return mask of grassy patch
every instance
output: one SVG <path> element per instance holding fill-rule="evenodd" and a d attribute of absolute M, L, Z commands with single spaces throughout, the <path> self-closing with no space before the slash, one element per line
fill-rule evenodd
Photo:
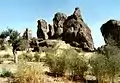
<path fill-rule="evenodd" d="M 19 55 L 18 59 L 19 57 L 19 60 L 26 61 L 30 62 L 33 61 L 33 57 L 34 58 L 32 54 L 28 53 L 21 53 L 23 54 Z"/>
<path fill-rule="evenodd" d="M 26 63 L 21 63 L 20 65 L 19 63 L 18 69 L 15 75 L 15 77 L 13 81 L 15 83 L 44 83 L 42 70 L 41 70 L 40 66 L 36 65 L 31 64 L 33 65 L 29 65 Z"/>

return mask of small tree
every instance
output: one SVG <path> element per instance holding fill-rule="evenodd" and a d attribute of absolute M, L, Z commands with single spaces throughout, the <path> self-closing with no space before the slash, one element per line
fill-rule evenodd
<path fill-rule="evenodd" d="M 18 31 L 14 31 L 14 29 L 9 36 L 10 36 L 9 44 L 10 43 L 14 43 L 15 40 L 16 42 L 16 38 L 17 40 L 20 36 L 20 33 Z"/>
<path fill-rule="evenodd" d="M 13 49 L 14 61 L 17 62 L 16 50 L 17 50 L 20 45 L 21 40 L 20 35 L 21 34 L 17 31 L 9 28 L 5 31 L 4 31 L 0 34 L 0 38 L 4 39 L 8 37 L 9 35 L 10 39 L 7 41 L 11 44 L 12 44 Z"/>
<path fill-rule="evenodd" d="M 8 35 L 9 37 L 9 33 L 7 31 L 3 31 L 2 33 L 1 31 L 0 38 L 5 39 Z"/>
<path fill-rule="evenodd" d="M 4 39 L 9 36 L 10 36 L 10 35 L 13 31 L 13 29 L 7 28 L 7 30 L 1 32 L 0 37 L 0 38 Z"/>
<path fill-rule="evenodd" d="M 14 61 L 17 62 L 17 57 L 16 53 L 19 49 L 19 51 L 22 50 L 26 50 L 24 49 L 28 48 L 28 44 L 29 44 L 28 40 L 23 38 L 24 37 L 21 37 L 19 32 L 16 30 L 8 28 L 5 32 L 4 30 L 0 35 L 0 38 L 4 39 L 8 37 L 9 36 L 10 37 L 8 41 L 10 45 L 11 43 L 13 48 Z M 1 42 L 2 42 L 2 41 L 1 40 Z"/>

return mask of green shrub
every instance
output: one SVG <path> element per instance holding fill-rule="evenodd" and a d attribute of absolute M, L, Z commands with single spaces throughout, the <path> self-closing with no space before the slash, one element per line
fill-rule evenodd
<path fill-rule="evenodd" d="M 79 55 L 78 52 L 77 53 L 74 49 L 71 49 L 66 51 L 67 52 L 66 55 L 67 53 L 66 62 L 66 66 L 69 73 L 71 75 L 73 80 L 77 80 L 74 78 L 79 77 L 80 77 L 80 80 L 82 78 L 83 79 L 84 74 L 87 70 L 88 68 L 88 64 L 85 60 L 84 56 L 83 55 Z"/>
<path fill-rule="evenodd" d="M 68 68 L 72 74 L 73 75 L 74 75 L 77 76 L 75 75 L 79 76 L 83 76 L 85 71 L 87 71 L 88 67 L 87 61 L 86 63 L 81 57 L 76 56 L 76 57 L 71 58 L 69 59 Z"/>
<path fill-rule="evenodd" d="M 49 66 L 50 72 L 54 74 L 54 76 L 59 76 L 60 74 L 60 76 L 64 74 L 65 72 L 65 56 L 63 55 L 56 56 L 55 54 L 57 53 L 55 52 L 51 53 L 47 53 L 46 56 L 46 60 L 45 64 L 47 64 L 48 68 Z"/>
<path fill-rule="evenodd" d="M 114 83 L 114 81 L 116 78 L 116 77 L 120 72 L 120 63 L 119 65 L 120 61 L 120 54 L 119 56 L 120 53 L 119 48 L 118 48 L 115 46 L 109 46 L 104 49 L 104 53 L 102 54 L 100 54 L 96 53 L 92 58 L 91 56 L 90 63 L 90 64 L 92 68 L 94 73 L 98 79 L 99 83 L 101 83 L 101 81 L 106 81 L 107 78 L 107 82 L 111 82 Z"/>
<path fill-rule="evenodd" d="M 12 77 L 13 75 L 11 71 L 4 68 L 3 68 L 1 73 L 0 76 L 3 77 Z"/>
<path fill-rule="evenodd" d="M 98 81 L 101 82 L 101 78 L 106 75 L 105 74 L 107 71 L 107 66 L 106 62 L 107 58 L 103 55 L 99 54 L 94 55 L 92 58 L 91 56 L 90 63 L 90 64 L 93 70 L 93 74 L 97 77 Z"/>
<path fill-rule="evenodd" d="M 86 63 L 85 60 L 83 56 L 78 54 L 78 52 L 74 49 L 73 48 L 67 49 L 60 49 L 59 47 L 59 49 L 55 50 L 54 48 L 54 51 L 48 52 L 46 56 L 46 62 L 45 62 L 48 66 L 51 72 L 55 74 L 56 75 L 62 74 L 61 75 L 65 74 L 66 71 L 70 71 L 68 72 L 72 74 L 72 76 L 77 76 L 75 75 L 80 76 L 84 77 L 83 76 L 85 71 L 87 71 L 88 67 L 87 61 Z M 62 51 L 62 53 L 58 53 L 58 51 L 59 50 L 59 52 Z"/>

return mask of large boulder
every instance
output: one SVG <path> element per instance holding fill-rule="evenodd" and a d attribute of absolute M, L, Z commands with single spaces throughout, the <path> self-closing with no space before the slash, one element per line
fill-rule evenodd
<path fill-rule="evenodd" d="M 64 23 L 63 38 L 66 42 L 71 44 L 71 45 L 79 47 L 86 51 L 94 51 L 94 45 L 93 40 L 91 34 L 91 30 L 89 28 L 84 22 L 82 18 L 80 13 L 80 9 L 79 8 L 75 8 L 75 10 L 73 14 L 67 18 L 67 19 Z"/>
<path fill-rule="evenodd" d="M 112 45 L 116 45 L 117 43 L 117 46 L 120 46 L 120 21 L 114 20 L 112 20 L 112 19 L 108 21 L 101 26 L 101 31 L 102 35 L 104 38 L 106 45 L 109 45 L 107 44 Z"/>
<path fill-rule="evenodd" d="M 63 13 L 57 12 L 54 17 L 53 20 L 54 32 L 55 30 L 54 38 L 56 39 L 62 37 L 63 31 L 63 24 L 66 19 L 67 19 L 67 15 L 66 15 Z"/>
<path fill-rule="evenodd" d="M 47 22 L 45 20 L 42 19 L 37 21 L 38 22 L 38 26 L 36 27 L 38 27 L 37 32 L 37 37 L 44 40 L 48 39 L 48 35 L 47 34 L 49 30 L 49 28 L 47 26 Z"/>

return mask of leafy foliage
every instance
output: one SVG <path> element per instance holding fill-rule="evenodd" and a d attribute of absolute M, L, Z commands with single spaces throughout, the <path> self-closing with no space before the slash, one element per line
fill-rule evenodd
<path fill-rule="evenodd" d="M 17 31 L 12 31 L 10 35 L 9 34 L 10 38 L 9 42 L 11 43 L 15 43 L 13 42 L 16 41 L 16 38 L 17 40 L 20 36 L 20 33 Z"/>
<path fill-rule="evenodd" d="M 3 67 L 2 72 L 0 75 L 2 77 L 12 77 L 13 75 L 11 71 L 4 68 Z"/>
<path fill-rule="evenodd" d="M 119 48 L 116 46 L 108 46 L 104 49 L 104 53 L 102 54 L 96 54 L 92 57 L 90 61 L 90 65 L 92 66 L 94 72 L 97 77 L 97 78 L 101 80 L 102 77 L 106 78 L 110 78 L 113 82 L 113 78 L 114 79 L 116 78 L 114 77 L 120 73 L 120 63 L 119 65 L 120 61 L 120 54 L 119 56 L 120 53 Z"/>
<path fill-rule="evenodd" d="M 3 31 L 0 35 L 0 38 L 4 39 L 5 38 L 10 35 L 9 34 L 7 31 Z"/>
<path fill-rule="evenodd" d="M 16 30 L 8 28 L 6 29 L 8 30 L 6 30 L 2 32 L 1 31 L 0 38 L 4 39 L 8 37 L 9 36 L 10 37 L 9 42 L 9 43 L 13 43 L 20 35 L 20 33 Z"/>
<path fill-rule="evenodd" d="M 70 72 L 70 74 L 71 72 L 73 76 L 83 76 L 85 72 L 86 70 L 87 72 L 88 66 L 87 62 L 85 62 L 84 58 L 78 55 L 74 55 L 76 56 L 70 56 L 70 58 L 68 60 L 68 69 Z"/>
<path fill-rule="evenodd" d="M 79 80 L 83 81 L 85 79 L 83 77 L 85 72 L 88 70 L 88 64 L 86 60 L 85 59 L 84 55 L 79 55 L 79 53 L 75 50 L 77 49 L 72 49 L 74 48 L 70 49 L 64 50 L 64 55 L 67 55 L 66 58 L 65 62 L 66 60 L 66 72 L 67 70 L 70 76 L 70 80 L 71 79 L 75 81 Z"/>
<path fill-rule="evenodd" d="M 50 52 L 50 50 L 46 55 L 46 60 L 45 65 L 46 63 L 49 68 L 51 72 L 52 73 L 56 75 L 54 76 L 63 75 L 65 72 L 65 65 L 66 67 L 65 62 L 65 56 L 61 54 L 57 55 L 56 56 L 57 52 L 57 48 L 56 50 Z"/>
<path fill-rule="evenodd" d="M 75 75 L 79 76 L 83 76 L 85 71 L 87 71 L 88 67 L 88 65 L 83 56 L 78 54 L 78 52 L 74 49 L 73 48 L 67 49 L 62 49 L 58 48 L 57 50 L 53 49 L 55 50 L 50 52 L 46 55 L 46 63 L 48 66 L 51 72 L 57 75 L 62 74 L 62 75 L 65 74 L 66 71 L 70 71 L 68 72 L 73 76 L 77 76 Z"/>

